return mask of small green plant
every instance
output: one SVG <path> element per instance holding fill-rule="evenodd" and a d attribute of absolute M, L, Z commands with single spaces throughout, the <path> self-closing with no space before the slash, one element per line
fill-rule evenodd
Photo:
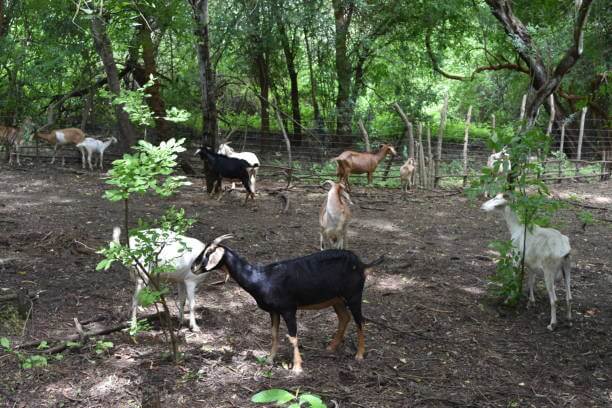
<path fill-rule="evenodd" d="M 102 354 L 107 351 L 115 345 L 110 341 L 98 340 L 96 344 L 95 349 L 96 354 Z"/>
<path fill-rule="evenodd" d="M 522 284 L 519 272 L 516 266 L 520 264 L 520 256 L 514 248 L 511 240 L 493 241 L 488 247 L 500 253 L 497 263 L 495 273 L 490 279 L 491 283 L 489 289 L 493 296 L 503 299 L 503 303 L 510 306 L 515 306 L 519 301 L 522 295 Z"/>
<path fill-rule="evenodd" d="M 590 212 L 585 210 L 578 213 L 578 217 L 579 219 L 582 223 L 582 227 L 583 231 L 586 230 L 587 226 L 595 224 L 595 220 L 593 214 Z"/>
<path fill-rule="evenodd" d="M 11 342 L 7 337 L 2 337 L 0 340 L 0 348 L 8 354 L 12 354 L 17 360 L 19 364 L 22 369 L 28 369 L 42 367 L 47 366 L 48 361 L 46 357 L 41 355 L 27 355 L 14 349 L 11 344 Z M 40 350 L 40 344 L 39 347 Z"/>
<path fill-rule="evenodd" d="M 327 408 L 327 406 L 318 395 L 307 393 L 299 394 L 299 388 L 294 394 L 282 389 L 270 389 L 261 391 L 252 396 L 251 401 L 255 403 L 261 403 L 265 404 L 274 403 L 279 406 L 283 406 L 287 408 L 298 408 L 302 407 L 319 408 Z"/>
<path fill-rule="evenodd" d="M 163 331 L 169 335 L 172 355 L 176 361 L 179 356 L 175 330 L 172 320 L 167 318 L 170 314 L 165 296 L 167 290 L 160 278 L 160 274 L 172 272 L 173 266 L 159 262 L 158 256 L 170 233 L 183 234 L 195 221 L 186 218 L 184 209 L 169 208 L 161 218 L 147 221 L 139 219 L 137 228 L 129 229 L 129 217 L 130 199 L 136 195 L 143 195 L 152 192 L 161 197 L 168 197 L 175 193 L 182 186 L 189 184 L 184 177 L 172 175 L 177 163 L 177 155 L 186 150 L 182 145 L 185 139 L 177 140 L 171 139 L 156 146 L 142 140 L 134 148 L 136 154 L 125 154 L 122 159 L 113 161 L 113 167 L 108 173 L 110 177 L 106 182 L 114 187 L 106 191 L 103 196 L 113 202 L 122 201 L 124 209 L 124 226 L 127 236 L 124 244 L 114 242 L 99 251 L 105 258 L 97 264 L 97 270 L 107 270 L 116 260 L 129 268 L 135 267 L 136 271 L 144 281 L 149 282 L 149 286 L 141 291 L 138 297 L 139 304 L 146 306 L 153 304 L 162 306 L 163 314 L 158 307 L 158 313 Z M 129 331 L 133 335 L 148 326 L 141 321 Z M 139 243 L 136 248 L 130 247 L 130 236 L 137 238 Z"/>

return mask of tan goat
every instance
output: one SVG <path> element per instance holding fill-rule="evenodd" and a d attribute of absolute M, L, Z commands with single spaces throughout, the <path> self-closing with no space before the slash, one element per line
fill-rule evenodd
<path fill-rule="evenodd" d="M 337 157 L 333 158 L 337 163 L 337 174 L 339 177 L 339 182 L 344 183 L 348 190 L 350 190 L 349 177 L 352 174 L 360 174 L 367 173 L 368 185 L 371 185 L 373 172 L 375 171 L 380 161 L 384 159 L 389 152 L 394 156 L 398 154 L 397 153 L 392 145 L 386 144 L 382 144 L 378 152 L 374 153 L 349 151 L 345 151 Z"/>
<path fill-rule="evenodd" d="M 81 129 L 75 128 L 67 128 L 65 129 L 60 129 L 49 132 L 36 132 L 34 137 L 41 139 L 54 146 L 54 153 L 51 163 L 52 165 L 55 161 L 58 148 L 61 148 L 65 145 L 71 144 L 75 146 L 80 143 L 85 139 L 85 134 Z M 81 150 L 82 160 L 82 167 L 85 168 L 85 155 L 83 150 Z M 65 156 L 62 154 L 62 167 L 65 163 Z"/>
<path fill-rule="evenodd" d="M 0 144 L 5 145 L 9 156 L 9 165 L 12 165 L 13 159 L 12 150 L 16 151 L 15 152 L 16 160 L 17 165 L 20 165 L 19 150 L 24 141 L 24 133 L 26 128 L 32 126 L 32 122 L 29 118 L 25 118 L 24 122 L 20 128 L 11 127 L 9 126 L 0 126 Z"/>
<path fill-rule="evenodd" d="M 353 204 L 343 184 L 327 180 L 323 185 L 330 184 L 331 186 L 326 199 L 321 207 L 319 220 L 320 222 L 320 249 L 346 249 L 348 241 L 347 238 L 347 227 L 351 217 L 351 211 L 348 204 Z"/>
<path fill-rule="evenodd" d="M 402 189 L 403 192 L 407 192 L 407 190 L 411 189 L 415 173 L 416 168 L 415 159 L 411 157 L 400 167 L 400 177 Z"/>

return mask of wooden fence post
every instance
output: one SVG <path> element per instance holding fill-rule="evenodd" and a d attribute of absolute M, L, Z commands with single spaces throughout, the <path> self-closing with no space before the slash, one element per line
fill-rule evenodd
<path fill-rule="evenodd" d="M 420 186 L 424 188 L 427 186 L 427 177 L 425 165 L 424 150 L 422 139 L 422 134 L 423 124 L 419 122 L 417 130 L 418 132 L 419 146 L 419 150 L 418 152 L 419 156 L 419 160 L 418 164 L 420 181 Z"/>
<path fill-rule="evenodd" d="M 414 146 L 413 127 L 411 123 L 406 115 L 397 102 L 395 101 L 394 106 L 404 123 L 406 127 L 406 131 L 408 136 L 409 142 L 409 157 L 413 158 L 415 157 Z"/>
<path fill-rule="evenodd" d="M 551 135 L 556 112 L 555 111 L 554 94 L 549 95 L 550 113 L 550 117 L 547 129 L 546 135 L 549 136 Z"/>
<path fill-rule="evenodd" d="M 463 152 L 463 181 L 462 186 L 465 188 L 467 184 L 468 160 L 468 147 L 469 129 L 471 120 L 472 106 L 470 105 L 468 109 L 465 127 L 464 139 Z"/>
<path fill-rule="evenodd" d="M 366 152 L 370 152 L 371 151 L 370 147 L 369 136 L 361 119 L 358 121 L 358 125 L 361 131 L 362 135 L 364 139 Z"/>
<path fill-rule="evenodd" d="M 441 110 L 440 125 L 438 131 L 438 137 L 436 155 L 435 170 L 434 187 L 438 187 L 439 185 L 441 175 L 440 172 L 440 168 L 442 152 L 442 146 L 444 130 L 445 126 L 448 107 L 448 99 L 449 97 L 448 92 L 445 95 L 442 111 Z"/>
<path fill-rule="evenodd" d="M 286 132 L 280 112 L 278 106 L 277 102 L 275 108 L 274 108 L 279 126 L 281 129 L 285 142 L 287 150 L 288 156 L 288 163 L 289 169 L 287 173 L 287 187 L 291 186 L 293 168 L 292 167 L 292 161 L 291 144 Z"/>
<path fill-rule="evenodd" d="M 587 111 L 586 105 L 582 110 L 580 122 L 579 135 L 577 153 L 576 158 L 577 160 L 575 164 L 575 175 L 578 176 L 580 166 L 580 162 L 582 153 L 582 148 L 584 133 L 584 128 L 586 115 Z"/>
<path fill-rule="evenodd" d="M 429 188 L 433 187 L 433 169 L 434 167 L 432 150 L 431 139 L 431 129 L 429 125 L 427 127 L 427 132 L 428 154 L 428 159 L 426 172 L 427 174 L 426 178 L 428 183 L 427 183 L 426 187 Z"/>
<path fill-rule="evenodd" d="M 522 98 L 520 112 L 519 121 L 521 121 L 524 119 L 526 106 L 527 96 L 527 94 L 524 94 Z"/>

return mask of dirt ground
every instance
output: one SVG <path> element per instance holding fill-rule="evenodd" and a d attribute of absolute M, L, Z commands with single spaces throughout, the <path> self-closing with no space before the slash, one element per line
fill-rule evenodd
<path fill-rule="evenodd" d="M 176 366 L 160 357 L 167 348 L 157 330 L 134 339 L 122 331 L 90 340 L 84 347 L 65 351 L 63 359 L 37 369 L 19 369 L 15 357 L 0 353 L 0 404 L 9 407 L 155 407 L 251 407 L 250 397 L 259 390 L 277 388 L 319 394 L 330 407 L 469 407 L 612 407 L 612 183 L 564 183 L 552 187 L 559 196 L 583 198 L 585 204 L 609 209 L 593 212 L 596 222 L 584 230 L 577 214 L 585 209 L 571 205 L 560 212 L 555 224 L 571 239 L 575 262 L 572 284 L 574 323 L 571 328 L 565 318 L 565 292 L 557 284 L 559 325 L 553 333 L 547 330 L 550 306 L 540 278 L 534 308 L 506 309 L 487 297 L 487 278 L 495 269 L 495 253 L 486 247 L 491 240 L 507 236 L 505 222 L 479 210 L 480 201 L 471 201 L 454 191 L 418 191 L 403 198 L 398 190 L 373 190 L 369 197 L 359 189 L 352 197 L 355 203 L 348 245 L 366 262 L 385 254 L 386 260 L 366 281 L 364 313 L 370 321 L 366 326 L 366 357 L 363 363 L 355 362 L 356 336 L 353 323 L 349 327 L 345 344 L 333 355 L 324 350 L 337 326 L 333 310 L 298 312 L 298 333 L 304 360 L 304 374 L 295 377 L 287 368 L 291 355 L 284 325 L 279 355 L 273 364 L 260 359 L 270 351 L 269 316 L 257 308 L 254 300 L 234 282 L 216 284 L 223 276 L 215 274 L 198 290 L 198 320 L 202 333 L 182 329 L 184 360 Z M 63 338 L 76 333 L 74 319 L 93 320 L 85 329 L 119 324 L 127 318 L 133 287 L 126 270 L 116 265 L 107 272 L 94 271 L 99 258 L 86 247 L 99 248 L 111 239 L 112 227 L 120 224 L 121 206 L 100 198 L 106 187 L 99 173 L 83 174 L 44 165 L 16 170 L 0 166 L 0 288 L 41 291 L 22 335 L 22 328 L 1 334 L 17 344 L 39 340 Z M 252 262 L 270 262 L 318 251 L 318 212 L 324 189 L 299 187 L 289 192 L 290 208 L 283 214 L 280 197 L 263 192 L 245 207 L 242 194 L 229 194 L 222 201 L 211 200 L 202 190 L 202 179 L 193 179 L 194 184 L 169 200 L 139 199 L 134 202 L 135 217 L 160 214 L 168 205 L 182 206 L 197 222 L 189 234 L 206 242 L 226 232 L 236 236 L 227 244 Z M 107 353 L 95 354 L 95 343 L 102 338 L 115 344 Z M 270 189 L 282 186 L 264 179 L 259 188 Z"/>

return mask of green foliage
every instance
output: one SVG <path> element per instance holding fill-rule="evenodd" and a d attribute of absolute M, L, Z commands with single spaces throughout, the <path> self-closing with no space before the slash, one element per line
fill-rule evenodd
<path fill-rule="evenodd" d="M 261 391 L 252 396 L 251 401 L 255 403 L 274 403 L 279 406 L 285 406 L 288 408 L 298 408 L 302 407 L 319 408 L 326 408 L 327 406 L 317 395 L 306 393 L 299 394 L 299 390 L 294 394 L 291 393 L 283 389 L 269 389 L 267 390 Z"/>
<path fill-rule="evenodd" d="M 589 211 L 584 210 L 577 214 L 579 219 L 582 223 L 582 229 L 585 230 L 587 226 L 595 224 L 595 220 L 593 214 Z"/>
<path fill-rule="evenodd" d="M 96 354 L 102 354 L 107 351 L 111 348 L 115 346 L 114 345 L 111 341 L 98 340 L 96 344 L 95 349 Z"/>
<path fill-rule="evenodd" d="M 47 366 L 48 361 L 45 356 L 37 355 L 28 355 L 22 352 L 16 350 L 12 347 L 10 339 L 1 336 L 0 341 L 0 346 L 5 353 L 12 354 L 19 362 L 19 364 L 22 369 L 29 369 L 42 367 Z"/>
<path fill-rule="evenodd" d="M 173 194 L 182 186 L 189 185 L 184 176 L 171 176 L 177 164 L 177 154 L 185 151 L 183 145 L 184 139 L 177 140 L 171 139 L 156 146 L 141 139 L 133 149 L 138 153 L 132 154 L 124 154 L 123 158 L 113 162 L 113 167 L 108 173 L 110 178 L 107 183 L 116 187 L 105 192 L 104 197 L 112 201 L 127 200 L 132 194 L 145 194 L 151 190 L 162 197 L 167 197 Z"/>
<path fill-rule="evenodd" d="M 522 286 L 521 277 L 517 267 L 520 263 L 520 256 L 512 244 L 512 240 L 494 241 L 488 246 L 499 253 L 499 257 L 496 267 L 496 273 L 490 279 L 489 291 L 494 296 L 502 299 L 503 303 L 510 306 L 515 306 L 521 298 L 522 294 Z"/>
<path fill-rule="evenodd" d="M 144 319 L 140 319 L 142 320 L 137 320 L 137 322 L 135 326 L 129 328 L 128 333 L 133 337 L 137 335 L 138 333 L 145 332 L 151 330 L 152 327 L 148 320 Z"/>
<path fill-rule="evenodd" d="M 171 207 L 158 220 L 146 221 L 139 218 L 137 228 L 129 229 L 127 244 L 112 242 L 98 252 L 105 257 L 97 265 L 96 270 L 107 270 L 116 260 L 129 268 L 135 268 L 140 277 L 151 285 L 143 289 L 138 296 L 139 303 L 145 307 L 160 302 L 165 312 L 169 313 L 165 297 L 168 289 L 160 283 L 159 274 L 173 272 L 174 268 L 169 259 L 165 264 L 159 261 L 160 250 L 172 233 L 183 234 L 195 221 L 186 218 L 184 210 Z M 122 159 L 113 162 L 113 167 L 109 172 L 110 179 L 106 182 L 115 187 L 106 191 L 104 196 L 111 201 L 124 200 L 124 225 L 127 225 L 129 214 L 129 199 L 134 195 L 142 195 L 151 192 L 161 197 L 167 197 L 173 194 L 182 186 L 189 184 L 183 176 L 173 176 L 177 155 L 185 150 L 182 139 L 178 141 L 171 139 L 156 146 L 142 140 L 134 148 L 136 154 L 125 154 Z M 173 359 L 178 360 L 178 351 L 172 323 L 163 319 L 168 326 L 164 328 L 170 335 Z M 149 327 L 140 322 L 130 329 L 130 334 L 134 335 Z M 130 236 L 135 238 L 135 246 L 130 246 Z M 187 249 L 184 242 L 181 252 Z"/>

